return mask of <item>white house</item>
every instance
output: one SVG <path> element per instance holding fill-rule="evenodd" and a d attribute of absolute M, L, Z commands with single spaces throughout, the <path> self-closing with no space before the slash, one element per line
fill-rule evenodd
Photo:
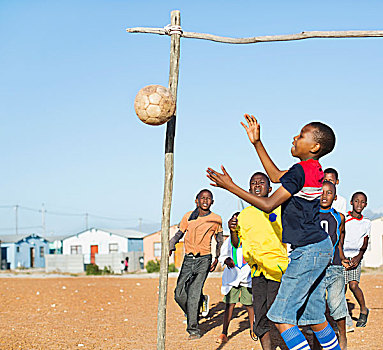
<path fill-rule="evenodd" d="M 96 263 L 96 254 L 100 255 L 118 253 L 143 252 L 143 238 L 146 234 L 134 230 L 122 229 L 109 229 L 92 228 L 67 237 L 62 240 L 62 253 L 66 255 L 83 254 L 84 258 L 84 264 Z"/>
<path fill-rule="evenodd" d="M 363 262 L 363 266 L 368 267 L 379 267 L 383 265 L 383 217 L 372 220 L 371 227 L 371 231 L 369 240 L 369 244 L 367 250 L 364 255 Z"/>

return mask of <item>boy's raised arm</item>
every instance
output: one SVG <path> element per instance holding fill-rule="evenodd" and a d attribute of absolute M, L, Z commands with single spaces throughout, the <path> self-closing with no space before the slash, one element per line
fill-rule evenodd
<path fill-rule="evenodd" d="M 279 183 L 280 177 L 284 175 L 287 171 L 282 171 L 277 167 L 268 154 L 262 143 L 260 139 L 260 125 L 256 119 L 253 115 L 245 114 L 244 116 L 247 122 L 247 125 L 241 121 L 241 125 L 245 128 L 250 141 L 253 145 L 262 163 L 262 164 L 270 179 L 274 183 Z"/>
<path fill-rule="evenodd" d="M 232 179 L 223 166 L 221 166 L 222 174 L 217 172 L 210 168 L 207 169 L 207 177 L 212 181 L 211 185 L 215 187 L 220 187 L 227 190 L 235 195 L 259 209 L 267 213 L 269 213 L 286 201 L 293 195 L 289 192 L 282 186 L 275 192 L 269 197 L 259 197 L 244 190 L 234 183 Z"/>

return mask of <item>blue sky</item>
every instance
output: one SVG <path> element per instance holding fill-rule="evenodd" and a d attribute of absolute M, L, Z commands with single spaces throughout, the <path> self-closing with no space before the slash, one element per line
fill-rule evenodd
<path fill-rule="evenodd" d="M 134 113 L 133 100 L 139 89 L 148 84 L 168 85 L 170 37 L 146 34 L 127 34 L 125 28 L 140 26 L 163 27 L 169 23 L 171 10 L 180 9 L 183 30 L 237 37 L 294 33 L 315 30 L 381 30 L 382 1 L 336 1 L 307 2 L 299 1 L 210 1 L 194 1 L 180 5 L 177 1 L 20 1 L 0 1 L 0 73 L 3 81 L 0 87 L 0 158 L 2 166 L 0 200 L 0 234 L 15 233 L 15 210 L 6 206 L 18 205 L 37 210 L 45 203 L 47 233 L 65 234 L 83 230 L 85 223 L 84 216 L 67 216 L 54 214 L 90 214 L 121 219 L 113 221 L 89 216 L 89 226 L 134 227 L 142 217 L 145 224 L 160 223 L 164 176 L 163 154 L 165 126 L 149 127 L 140 122 Z M 175 155 L 174 195 L 171 222 L 177 223 L 186 211 L 193 209 L 194 196 L 201 188 L 210 187 L 204 171 L 209 166 L 216 168 L 223 164 L 238 184 L 246 188 L 250 174 L 262 168 L 239 123 L 244 113 L 256 114 L 261 122 L 263 142 L 278 166 L 285 170 L 295 162 L 289 151 L 292 139 L 307 122 L 320 120 L 331 125 L 337 134 L 336 150 L 321 161 L 323 167 L 336 167 L 340 173 L 339 193 L 348 198 L 356 190 L 367 191 L 370 210 L 383 210 L 383 195 L 380 184 L 383 171 L 382 153 L 382 123 L 383 38 L 353 39 L 324 39 L 244 45 L 231 45 L 184 38 L 181 42 L 181 51 Z M 222 190 L 213 189 L 215 196 L 214 211 L 222 215 L 224 222 L 238 207 L 238 199 Z M 19 209 L 19 227 L 36 226 L 35 232 L 41 232 L 41 214 L 37 211 Z"/>

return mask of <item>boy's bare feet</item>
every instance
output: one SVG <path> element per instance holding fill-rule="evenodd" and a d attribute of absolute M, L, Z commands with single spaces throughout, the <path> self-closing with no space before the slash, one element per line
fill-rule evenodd
<path fill-rule="evenodd" d="M 227 343 L 228 341 L 228 339 L 226 335 L 225 334 L 221 334 L 216 340 L 216 343 L 223 344 L 223 343 Z"/>

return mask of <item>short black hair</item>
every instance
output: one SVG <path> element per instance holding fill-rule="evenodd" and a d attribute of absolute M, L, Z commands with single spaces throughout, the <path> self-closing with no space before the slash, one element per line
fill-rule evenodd
<path fill-rule="evenodd" d="M 202 189 L 202 191 L 201 189 L 197 195 L 196 194 L 196 199 L 198 199 L 200 195 L 204 192 L 206 192 L 210 193 L 212 200 L 213 198 L 213 194 L 210 190 L 206 189 Z"/>
<path fill-rule="evenodd" d="M 318 156 L 321 157 L 331 152 L 334 148 L 336 139 L 334 131 L 327 125 L 321 122 L 312 122 L 308 124 L 308 125 L 314 128 L 314 133 L 313 131 L 315 141 L 319 143 L 321 147 Z"/>
<path fill-rule="evenodd" d="M 266 180 L 269 188 L 270 186 L 270 181 L 269 177 L 264 173 L 259 171 L 257 172 L 255 172 L 250 178 L 249 182 L 251 183 L 252 178 L 255 176 L 259 175 L 263 176 Z"/>
<path fill-rule="evenodd" d="M 358 191 L 354 193 L 351 198 L 351 201 L 353 201 L 355 196 L 358 195 L 363 195 L 365 198 L 367 203 L 367 196 L 364 192 L 360 191 Z"/>
<path fill-rule="evenodd" d="M 329 184 L 333 186 L 334 190 L 334 195 L 336 195 L 336 188 L 335 184 L 330 181 L 326 180 L 324 180 L 322 186 L 326 185 L 324 184 Z"/>
<path fill-rule="evenodd" d="M 339 177 L 338 178 L 338 173 L 336 169 L 332 168 L 328 168 L 324 170 L 324 174 L 334 174 L 336 178 L 337 181 Z"/>

